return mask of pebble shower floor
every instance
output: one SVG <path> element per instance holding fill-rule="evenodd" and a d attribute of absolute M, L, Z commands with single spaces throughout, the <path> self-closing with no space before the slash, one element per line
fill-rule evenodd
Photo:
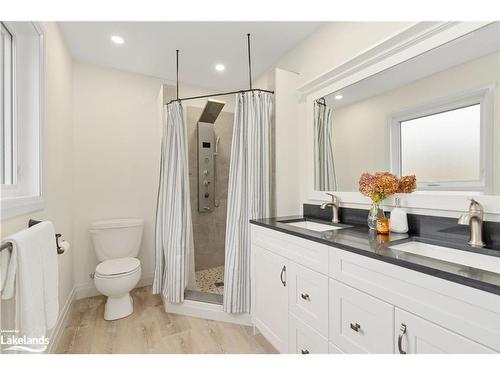
<path fill-rule="evenodd" d="M 210 268 L 205 270 L 201 270 L 196 272 L 196 280 L 197 290 L 201 292 L 218 294 L 223 295 L 224 291 L 224 284 L 223 286 L 224 278 L 224 266 L 217 266 L 219 267 Z"/>

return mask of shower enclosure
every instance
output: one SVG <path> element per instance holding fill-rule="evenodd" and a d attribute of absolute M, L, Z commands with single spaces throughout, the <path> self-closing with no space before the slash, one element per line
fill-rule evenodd
<path fill-rule="evenodd" d="M 222 112 L 225 102 L 209 99 L 204 108 L 187 106 L 187 117 L 190 190 L 193 229 L 196 287 L 186 292 L 187 299 L 218 303 L 222 303 L 222 297 L 224 289 L 224 271 L 225 237 L 229 165 L 234 118 L 234 114 L 229 112 Z"/>

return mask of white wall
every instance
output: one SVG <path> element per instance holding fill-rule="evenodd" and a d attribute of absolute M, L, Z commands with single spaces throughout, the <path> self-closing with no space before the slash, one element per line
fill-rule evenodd
<path fill-rule="evenodd" d="M 274 145 L 275 150 L 274 155 L 275 160 L 274 167 L 274 179 L 275 187 L 274 191 L 276 211 L 275 209 L 275 215 L 282 216 L 294 215 L 301 211 L 301 202 L 297 198 L 300 193 L 300 185 L 298 182 L 299 177 L 298 173 L 301 162 L 299 155 L 297 151 L 301 146 L 300 138 L 297 135 L 300 130 L 299 113 L 299 109 L 296 104 L 297 98 L 294 92 L 299 80 L 299 74 L 277 68 L 275 71 L 274 88 L 275 92 L 274 123 L 274 136 L 275 140 Z"/>
<path fill-rule="evenodd" d="M 288 95 L 297 95 L 296 88 L 367 50 L 371 47 L 415 24 L 410 22 L 332 22 L 324 25 L 283 56 L 267 71 L 255 80 L 254 88 L 275 89 L 275 67 L 292 72 L 296 72 L 299 76 L 297 85 L 294 90 L 291 86 Z M 283 179 L 288 181 L 293 180 L 299 185 L 299 192 L 295 191 L 295 200 L 301 203 L 308 202 L 306 180 L 306 170 L 309 166 L 305 165 L 306 155 L 305 140 L 306 112 L 305 103 L 300 103 L 297 96 L 295 112 L 298 113 L 298 130 L 293 134 L 288 134 L 288 140 L 301 146 L 296 150 L 299 160 L 298 169 L 291 170 L 285 157 L 277 161 L 276 170 L 287 170 L 292 175 L 286 176 L 282 175 Z M 297 208 L 296 204 L 292 204 L 294 198 L 289 193 L 287 185 L 283 185 L 276 190 L 276 196 L 283 194 L 287 195 L 289 204 L 280 208 L 285 212 L 301 213 L 301 208 Z M 276 129 L 286 127 L 287 117 L 276 118 Z M 287 106 L 294 106 L 291 102 Z M 330 198 L 325 196 L 325 200 Z"/>
<path fill-rule="evenodd" d="M 72 214 L 73 198 L 73 137 L 72 114 L 72 61 L 56 23 L 45 23 L 46 61 L 45 90 L 45 120 L 43 132 L 43 188 L 45 199 L 45 209 L 16 217 L 8 220 L 1 220 L 1 238 L 25 228 L 29 219 L 45 220 L 51 220 L 54 224 L 56 232 L 62 233 L 65 239 L 73 243 L 73 218 Z M 73 246 L 68 252 L 58 256 L 59 266 L 59 301 L 61 310 L 72 293 L 73 285 L 73 257 L 78 248 Z M 3 309 L 2 314 L 9 313 Z"/>
<path fill-rule="evenodd" d="M 327 23 L 309 36 L 279 59 L 276 63 L 256 80 L 254 86 L 261 88 L 270 87 L 268 82 L 273 82 L 268 76 L 273 74 L 275 67 L 298 73 L 300 75 L 299 86 L 341 64 L 393 35 L 414 24 L 410 22 L 332 22 Z"/>
<path fill-rule="evenodd" d="M 95 269 L 97 262 L 88 229 L 92 221 L 114 218 L 137 217 L 146 219 L 140 257 L 144 282 L 150 281 L 154 267 L 154 222 L 156 205 L 161 135 L 161 120 L 158 100 L 163 82 L 161 79 L 83 63 L 75 62 L 73 75 L 74 115 L 74 173 L 75 177 L 74 192 L 74 243 L 78 251 L 75 255 L 75 279 L 78 297 L 96 294 L 93 281 L 89 276 Z"/>

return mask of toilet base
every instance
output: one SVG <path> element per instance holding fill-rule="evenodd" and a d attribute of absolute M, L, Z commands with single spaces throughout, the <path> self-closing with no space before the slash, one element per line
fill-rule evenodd
<path fill-rule="evenodd" d="M 133 302 L 132 298 L 129 293 L 127 293 L 120 297 L 108 297 L 105 305 L 104 318 L 106 320 L 115 320 L 123 318 L 133 313 Z"/>

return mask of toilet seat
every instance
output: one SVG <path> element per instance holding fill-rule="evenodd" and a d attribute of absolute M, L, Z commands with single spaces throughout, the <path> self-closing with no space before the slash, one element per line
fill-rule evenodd
<path fill-rule="evenodd" d="M 136 258 L 128 257 L 123 258 L 119 258 L 106 260 L 97 265 L 95 273 L 95 276 L 101 278 L 117 278 L 126 276 L 134 273 L 140 270 L 140 261 Z"/>

